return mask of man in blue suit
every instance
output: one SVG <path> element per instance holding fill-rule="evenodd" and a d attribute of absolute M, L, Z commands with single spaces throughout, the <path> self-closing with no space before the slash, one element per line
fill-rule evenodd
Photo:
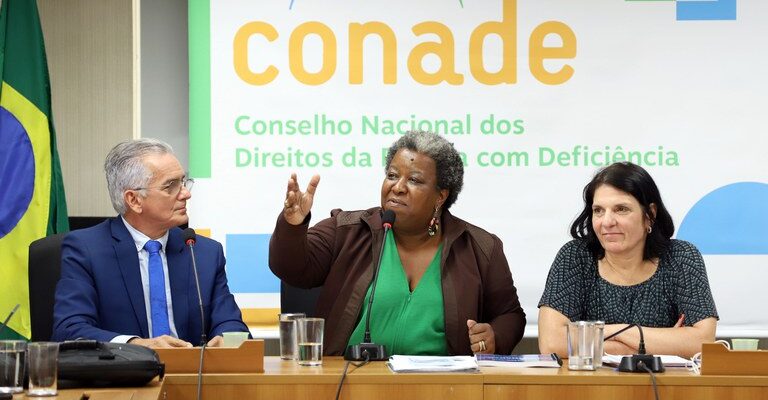
<path fill-rule="evenodd" d="M 187 223 L 186 202 L 190 199 L 193 180 L 186 178 L 185 173 L 169 145 L 154 139 L 140 139 L 119 144 L 109 152 L 104 164 L 112 205 L 120 215 L 88 229 L 74 231 L 66 236 L 62 245 L 61 278 L 56 288 L 53 339 L 58 341 L 83 338 L 124 343 L 128 342 L 151 347 L 188 347 L 201 342 L 202 325 L 190 251 L 184 242 L 179 225 Z M 227 284 L 222 244 L 204 237 L 199 237 L 195 246 L 206 332 L 211 347 L 222 344 L 222 332 L 248 331 Z"/>

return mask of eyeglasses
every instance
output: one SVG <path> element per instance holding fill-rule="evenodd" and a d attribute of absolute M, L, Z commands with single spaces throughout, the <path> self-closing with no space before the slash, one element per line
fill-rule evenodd
<path fill-rule="evenodd" d="M 132 190 L 142 190 L 151 189 L 160 190 L 165 192 L 170 195 L 176 196 L 180 193 L 182 185 L 188 192 L 192 190 L 194 183 L 194 178 L 186 178 L 179 179 L 175 179 L 170 181 L 164 185 L 159 187 L 145 187 L 135 188 Z"/>

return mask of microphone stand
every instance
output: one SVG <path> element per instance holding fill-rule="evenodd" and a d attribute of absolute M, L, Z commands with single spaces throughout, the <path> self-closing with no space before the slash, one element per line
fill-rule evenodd
<path fill-rule="evenodd" d="M 362 343 L 348 346 L 347 350 L 344 357 L 346 361 L 386 361 L 388 357 L 385 346 L 383 345 L 372 343 L 370 331 L 370 317 L 377 281 L 378 275 L 380 268 L 387 234 L 391 228 L 391 222 L 383 222 L 384 232 L 381 248 L 373 277 L 371 289 L 371 294 L 368 300 L 368 307 L 366 317 L 364 338 Z"/>
<path fill-rule="evenodd" d="M 191 253 L 192 263 L 195 281 L 199 306 L 201 317 L 201 346 L 205 346 L 207 343 L 207 333 L 204 314 L 204 308 L 202 303 L 201 292 L 198 275 L 198 271 L 196 265 L 196 259 L 194 251 L 194 241 L 189 241 L 188 243 Z"/>
<path fill-rule="evenodd" d="M 604 339 L 607 340 L 619 334 L 632 327 L 636 327 L 639 331 L 640 335 L 640 339 L 638 347 L 638 354 L 622 357 L 618 369 L 621 372 L 638 372 L 642 373 L 649 372 L 645 369 L 648 369 L 653 372 L 664 372 L 664 367 L 660 357 L 646 354 L 643 331 L 641 326 L 637 324 L 631 324 Z"/>
<path fill-rule="evenodd" d="M 187 228 L 184 233 L 186 237 L 185 242 L 188 246 L 191 253 L 193 272 L 196 286 L 198 301 L 201 317 L 201 347 L 198 371 L 197 400 L 202 400 L 202 374 L 205 350 L 207 345 L 207 332 L 206 328 L 204 310 L 201 293 L 194 249 L 195 242 L 196 242 L 194 230 Z"/>

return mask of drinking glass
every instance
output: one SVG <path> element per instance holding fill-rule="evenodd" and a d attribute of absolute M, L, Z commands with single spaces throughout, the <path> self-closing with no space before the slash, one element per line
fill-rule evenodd
<path fill-rule="evenodd" d="M 301 318 L 296 320 L 298 335 L 298 364 L 308 366 L 317 366 L 322 365 L 322 353 L 324 326 L 324 319 L 320 318 Z"/>
<path fill-rule="evenodd" d="M 569 323 L 567 327 L 567 343 L 569 364 L 568 365 L 570 370 L 594 370 L 602 365 L 603 343 L 604 322 L 600 321 L 575 321 Z"/>
<path fill-rule="evenodd" d="M 19 393 L 23 392 L 23 380 L 24 382 L 27 342 L 19 340 L 0 340 L 0 393 Z"/>
<path fill-rule="evenodd" d="M 55 342 L 34 342 L 28 344 L 29 362 L 29 383 L 28 396 L 55 396 L 57 393 L 57 370 L 59 343 Z"/>
<path fill-rule="evenodd" d="M 279 316 L 279 328 L 280 350 L 281 359 L 290 360 L 297 359 L 297 339 L 296 320 L 300 318 L 305 318 L 307 314 L 301 313 L 281 313 Z"/>

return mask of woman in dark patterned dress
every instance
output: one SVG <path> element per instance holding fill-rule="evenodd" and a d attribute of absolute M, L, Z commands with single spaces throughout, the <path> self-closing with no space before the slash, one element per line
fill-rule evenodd
<path fill-rule="evenodd" d="M 701 343 L 714 341 L 718 317 L 701 254 L 690 242 L 672 239 L 675 224 L 662 202 L 658 188 L 646 170 L 631 163 L 616 163 L 599 171 L 583 191 L 585 208 L 570 227 L 573 239 L 562 247 L 553 262 L 539 306 L 539 346 L 542 353 L 555 352 L 566 357 L 566 326 L 569 321 L 600 320 L 605 322 L 605 337 L 633 323 L 643 326 L 646 349 L 651 354 L 673 354 L 689 357 L 701 350 Z M 639 330 L 630 329 L 605 342 L 605 352 L 612 354 L 632 354 L 638 352 Z"/>

